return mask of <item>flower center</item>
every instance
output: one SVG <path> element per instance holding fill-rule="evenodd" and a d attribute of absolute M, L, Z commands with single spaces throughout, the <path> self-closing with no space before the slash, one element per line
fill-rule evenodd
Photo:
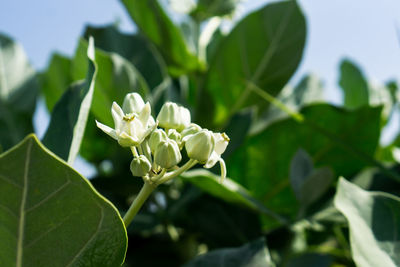
<path fill-rule="evenodd" d="M 134 120 L 135 119 L 135 115 L 131 113 L 127 114 L 125 114 L 123 118 L 124 121 L 130 122 Z"/>

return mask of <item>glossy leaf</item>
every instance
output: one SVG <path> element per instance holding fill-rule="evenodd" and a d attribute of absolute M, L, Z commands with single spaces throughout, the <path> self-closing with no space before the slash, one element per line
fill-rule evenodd
<path fill-rule="evenodd" d="M 230 34 L 221 40 L 209 69 L 205 87 L 212 98 L 216 107 L 215 118 L 215 123 L 222 123 L 233 113 L 242 107 L 256 105 L 263 109 L 269 104 L 253 93 L 249 83 L 255 84 L 275 97 L 282 89 L 296 70 L 302 56 L 306 33 L 306 28 L 304 16 L 295 1 L 288 1 L 270 4 L 259 10 L 250 14 L 237 24 Z M 206 95 L 202 101 L 206 101 Z M 207 113 L 208 118 L 212 116 Z"/>
<path fill-rule="evenodd" d="M 153 89 L 162 83 L 166 75 L 165 64 L 162 59 L 160 54 L 154 48 L 141 34 L 126 34 L 119 32 L 115 26 L 111 25 L 104 27 L 96 27 L 88 26 L 85 30 L 84 36 L 87 41 L 91 35 L 95 40 L 96 48 L 100 48 L 100 49 L 110 53 L 112 52 L 117 54 L 128 60 L 134 67 L 138 69 L 141 74 L 145 79 L 150 88 Z M 115 72 L 119 70 L 114 70 Z"/>
<path fill-rule="evenodd" d="M 369 192 L 364 190 L 342 178 L 339 181 L 334 203 L 336 207 L 345 215 L 348 221 L 350 230 L 350 237 L 353 259 L 357 266 L 367 267 L 386 266 L 397 266 L 400 261 L 400 234 L 400 198 L 394 196 L 383 192 Z"/>
<path fill-rule="evenodd" d="M 347 108 L 357 108 L 366 105 L 368 105 L 369 101 L 369 91 L 368 84 L 359 68 L 355 64 L 350 61 L 346 59 L 341 62 L 340 68 L 341 74 L 339 83 L 344 92 L 344 103 Z"/>
<path fill-rule="evenodd" d="M 290 187 L 289 175 L 290 161 L 300 147 L 306 150 L 310 155 L 316 167 L 327 166 L 331 168 L 336 175 L 352 175 L 371 163 L 365 160 L 365 156 L 372 158 L 378 144 L 380 128 L 380 118 L 381 108 L 370 108 L 366 107 L 355 111 L 348 111 L 326 104 L 306 106 L 301 112 L 309 123 L 299 123 L 291 119 L 283 120 L 272 124 L 263 131 L 253 136 L 249 137 L 242 147 L 235 152 L 231 157 L 226 159 L 229 176 L 249 190 L 254 197 L 259 200 L 268 208 L 281 214 L 294 215 L 297 210 L 296 199 Z"/>
<path fill-rule="evenodd" d="M 140 30 L 158 49 L 167 63 L 169 72 L 174 76 L 177 76 L 184 73 L 197 70 L 199 67 L 199 63 L 197 58 L 188 48 L 185 42 L 181 31 L 170 19 L 160 5 L 157 0 L 149 0 L 145 1 L 139 0 L 121 0 L 130 15 Z"/>
<path fill-rule="evenodd" d="M 0 34 L 0 130 L 0 144 L 4 149 L 8 149 L 23 139 L 25 135 L 33 131 L 32 118 L 36 103 L 37 87 L 36 73 L 29 63 L 23 48 L 6 35 Z"/>
<path fill-rule="evenodd" d="M 62 97 L 57 103 L 52 113 L 50 123 L 43 139 L 43 142 L 49 149 L 72 165 L 78 153 L 85 129 L 91 105 L 94 88 L 94 82 L 96 75 L 96 65 L 94 56 L 94 44 L 92 40 L 87 50 L 87 56 L 89 60 L 89 65 L 87 75 L 85 81 L 79 82 L 74 84 L 64 93 Z"/>
<path fill-rule="evenodd" d="M 0 229 L 0 261 L 2 266 L 120 266 L 123 262 L 127 244 L 126 233 L 122 220 L 117 211 L 110 203 L 96 192 L 87 180 L 81 176 L 69 166 L 41 145 L 35 136 L 31 135 L 15 147 L 0 156 Z"/>
<path fill-rule="evenodd" d="M 184 267 L 200 267 L 204 266 L 227 267 L 235 266 L 236 267 L 266 267 L 273 266 L 269 253 L 266 247 L 264 237 L 254 241 L 237 248 L 230 248 L 215 250 L 203 255 L 199 256 L 195 259 L 187 264 L 184 265 Z"/>

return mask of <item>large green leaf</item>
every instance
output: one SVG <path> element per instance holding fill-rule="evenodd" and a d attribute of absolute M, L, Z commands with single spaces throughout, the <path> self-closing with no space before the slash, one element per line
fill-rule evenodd
<path fill-rule="evenodd" d="M 0 262 L 2 266 L 120 266 L 123 262 L 127 244 L 126 233 L 122 220 L 117 211 L 110 203 L 95 191 L 88 181 L 81 176 L 69 166 L 41 145 L 35 136 L 31 135 L 14 148 L 0 155 L 0 228 Z"/>
<path fill-rule="evenodd" d="M 0 130 L 0 145 L 3 149 L 7 149 L 19 142 L 29 133 L 33 131 L 32 120 L 33 113 L 35 108 L 37 91 L 37 85 L 35 72 L 29 63 L 24 51 L 20 45 L 7 36 L 0 34 Z"/>
<path fill-rule="evenodd" d="M 268 5 L 244 18 L 232 31 L 229 35 L 223 38 L 220 43 L 209 69 L 205 87 L 212 98 L 216 107 L 215 123 L 222 123 L 232 114 L 242 107 L 256 104 L 261 108 L 265 108 L 269 104 L 252 93 L 251 82 L 274 96 L 277 95 L 294 73 L 301 59 L 305 42 L 306 28 L 304 16 L 295 1 L 286 1 Z"/>
<path fill-rule="evenodd" d="M 79 151 L 80 146 L 84 133 L 92 101 L 96 71 L 94 44 L 92 40 L 87 49 L 87 57 L 89 60 L 89 65 L 85 81 L 79 82 L 72 85 L 63 95 L 54 108 L 51 117 L 50 123 L 43 139 L 43 143 L 52 151 L 72 165 Z"/>
<path fill-rule="evenodd" d="M 326 104 L 307 106 L 301 110 L 307 123 L 299 123 L 291 119 L 286 119 L 272 124 L 263 131 L 247 139 L 243 146 L 227 159 L 227 167 L 230 178 L 238 182 L 248 189 L 254 197 L 261 201 L 267 207 L 281 214 L 294 215 L 297 210 L 296 200 L 290 187 L 289 174 L 290 161 L 300 147 L 304 149 L 310 154 L 316 167 L 327 166 L 332 168 L 336 175 L 353 175 L 362 168 L 370 164 L 365 157 L 373 157 L 379 138 L 381 108 L 374 108 L 366 107 L 353 111 L 348 111 Z"/>
<path fill-rule="evenodd" d="M 237 248 L 232 248 L 220 249 L 212 251 L 206 254 L 200 256 L 196 258 L 192 261 L 184 265 L 186 267 L 206 267 L 210 266 L 217 267 L 229 267 L 233 266 L 238 267 L 264 267 L 275 266 L 272 262 L 270 257 L 269 252 L 266 247 L 264 237 L 254 241 Z"/>
<path fill-rule="evenodd" d="M 126 59 L 136 67 L 143 76 L 151 90 L 162 83 L 166 74 L 164 63 L 161 57 L 154 47 L 142 36 L 138 34 L 126 34 L 119 32 L 115 26 L 111 25 L 104 27 L 96 27 L 88 26 L 85 30 L 84 36 L 87 40 L 91 36 L 95 39 L 96 47 L 108 52 L 113 52 L 118 54 Z"/>
<path fill-rule="evenodd" d="M 398 266 L 400 259 L 400 198 L 394 196 L 383 192 L 368 192 L 347 181 L 343 177 L 339 181 L 334 203 L 337 208 L 345 215 L 348 221 L 350 230 L 350 237 L 353 259 L 358 266 L 367 267 L 383 267 Z"/>
<path fill-rule="evenodd" d="M 158 49 L 167 63 L 169 72 L 174 76 L 197 70 L 200 65 L 197 58 L 188 48 L 185 42 L 181 31 L 170 19 L 160 5 L 157 0 L 121 0 L 130 15 L 140 30 Z"/>
<path fill-rule="evenodd" d="M 346 107 L 351 108 L 357 108 L 364 105 L 368 105 L 369 101 L 369 92 L 368 84 L 360 70 L 355 64 L 348 60 L 343 60 L 340 66 L 341 74 L 339 83 L 341 87 L 344 91 L 344 103 Z"/>

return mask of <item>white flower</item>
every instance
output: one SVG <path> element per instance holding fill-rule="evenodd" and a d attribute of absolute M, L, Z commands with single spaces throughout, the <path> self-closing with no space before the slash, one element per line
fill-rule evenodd
<path fill-rule="evenodd" d="M 204 164 L 204 168 L 211 168 L 215 165 L 217 161 L 219 161 L 221 170 L 221 181 L 225 180 L 226 174 L 226 166 L 224 161 L 221 157 L 221 156 L 224 152 L 225 151 L 230 140 L 228 136 L 224 133 L 213 133 L 214 137 L 215 143 L 214 149 L 205 165 Z"/>
<path fill-rule="evenodd" d="M 118 141 L 119 144 L 124 147 L 137 146 L 153 131 L 156 126 L 154 122 L 154 118 L 150 115 L 151 111 L 150 105 L 148 102 L 141 107 L 140 102 L 137 106 L 138 100 L 130 102 L 134 104 L 135 102 L 136 106 L 129 106 L 128 100 L 126 100 L 132 94 L 128 94 L 124 101 L 125 106 L 128 111 L 132 111 L 134 112 L 125 114 L 119 105 L 114 101 L 111 110 L 114 123 L 114 129 L 107 126 L 96 121 L 96 124 L 100 129 L 113 138 Z"/>

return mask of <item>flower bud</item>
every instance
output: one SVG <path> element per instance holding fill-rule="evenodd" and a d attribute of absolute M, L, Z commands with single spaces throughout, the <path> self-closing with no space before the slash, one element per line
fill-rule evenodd
<path fill-rule="evenodd" d="M 199 132 L 189 137 L 185 144 L 185 146 L 188 156 L 192 159 L 194 159 L 203 164 L 207 162 L 210 156 L 214 149 L 215 143 L 214 137 L 212 132 L 208 130 L 204 129 Z"/>
<path fill-rule="evenodd" d="M 177 142 L 178 146 L 180 144 L 181 140 L 181 134 L 174 129 L 169 129 L 168 132 L 168 138 L 169 138 Z"/>
<path fill-rule="evenodd" d="M 145 104 L 141 96 L 137 93 L 130 93 L 125 96 L 123 104 L 122 109 L 124 112 L 125 113 L 134 113 L 139 114 L 143 108 Z"/>
<path fill-rule="evenodd" d="M 203 129 L 200 126 L 194 123 L 192 123 L 181 132 L 182 140 L 184 142 L 192 135 L 197 133 L 201 131 Z"/>
<path fill-rule="evenodd" d="M 144 176 L 149 173 L 149 172 L 151 169 L 151 164 L 149 161 L 144 155 L 140 155 L 139 157 L 136 157 L 131 161 L 130 168 L 131 171 L 133 176 L 137 176 L 140 177 Z"/>
<path fill-rule="evenodd" d="M 150 136 L 149 141 L 149 145 L 152 153 L 155 154 L 155 151 L 158 146 L 162 141 L 166 141 L 167 140 L 167 136 L 165 132 L 161 129 L 155 129 Z"/>
<path fill-rule="evenodd" d="M 175 129 L 179 131 L 181 131 L 190 124 L 191 119 L 189 110 L 181 106 L 179 106 L 175 103 L 170 102 L 166 102 L 162 107 L 159 114 L 158 113 L 157 120 L 159 121 L 159 125 L 164 128 L 170 128 Z"/>
<path fill-rule="evenodd" d="M 154 160 L 157 164 L 163 168 L 164 168 L 168 169 L 176 165 L 180 162 L 182 158 L 178 145 L 174 140 L 168 139 L 164 141 L 161 141 L 157 148 L 155 152 Z"/>

